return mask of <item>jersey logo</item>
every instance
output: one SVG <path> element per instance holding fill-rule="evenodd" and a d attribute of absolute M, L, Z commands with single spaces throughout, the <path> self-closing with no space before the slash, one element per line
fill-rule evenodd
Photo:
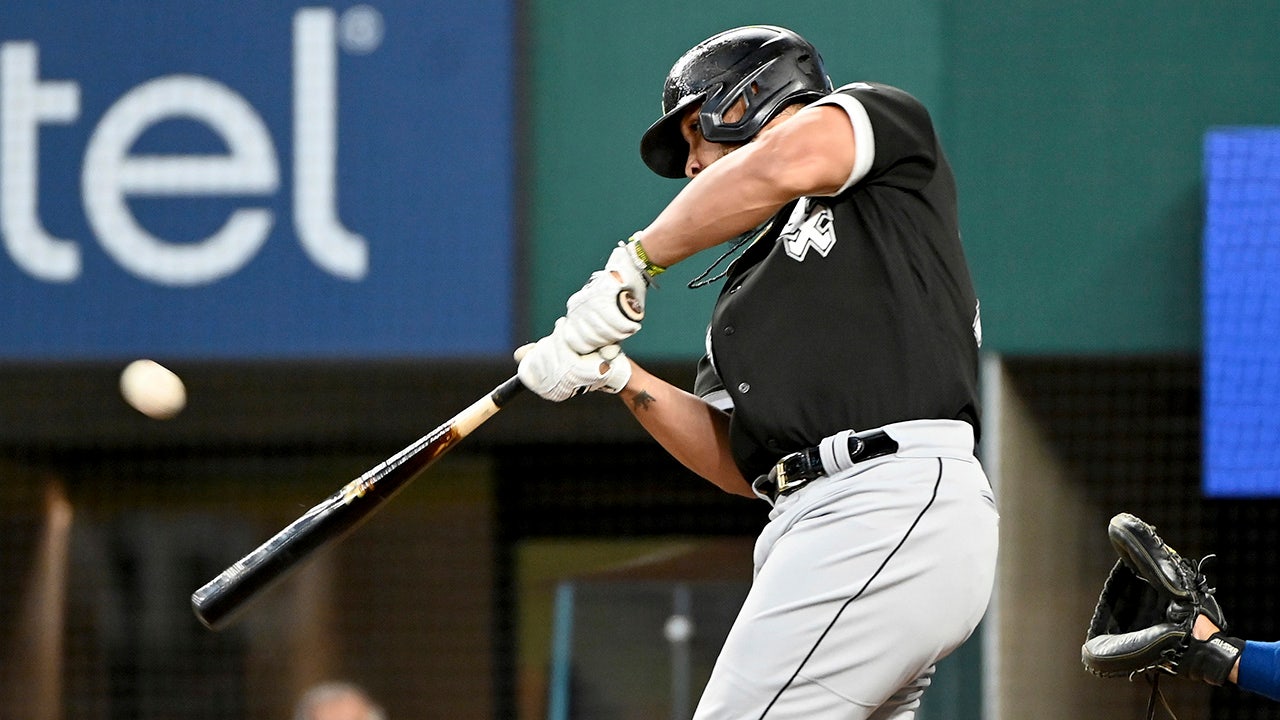
<path fill-rule="evenodd" d="M 975 303 L 975 310 L 972 328 L 977 347 L 981 349 L 982 341 L 982 330 L 980 310 L 980 300 Z"/>
<path fill-rule="evenodd" d="M 836 242 L 833 221 L 833 214 L 830 208 L 805 197 L 797 203 L 779 236 L 787 255 L 798 261 L 803 261 L 811 248 L 825 258 Z"/>

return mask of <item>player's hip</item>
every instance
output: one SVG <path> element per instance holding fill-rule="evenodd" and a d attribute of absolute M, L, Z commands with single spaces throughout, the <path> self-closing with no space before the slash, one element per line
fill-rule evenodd
<path fill-rule="evenodd" d="M 759 717 L 767 706 L 767 717 L 790 718 L 828 716 L 865 717 L 928 673 L 933 664 L 970 636 L 986 609 L 994 579 L 998 538 L 998 518 L 982 466 L 951 446 L 905 438 L 906 452 L 878 459 L 866 467 L 818 481 L 783 499 L 757 543 L 757 579 L 711 682 L 704 717 Z M 927 447 L 933 448 L 933 454 L 910 449 Z"/>
<path fill-rule="evenodd" d="M 831 437 L 821 443 L 821 467 L 801 485 L 772 497 L 771 525 L 787 528 L 815 509 L 837 501 L 851 505 L 856 514 L 898 510 L 910 514 L 925 497 L 939 496 L 977 497 L 985 504 L 994 507 L 994 495 L 984 470 L 975 455 L 972 427 L 963 421 L 941 420 L 921 420 L 893 424 L 860 433 L 842 433 L 835 436 L 837 448 L 856 447 L 861 444 L 880 451 L 861 458 L 857 452 L 842 454 L 829 452 Z M 886 438 L 889 445 L 875 441 L 873 437 Z M 868 443 L 860 443 L 859 438 L 868 438 Z"/>

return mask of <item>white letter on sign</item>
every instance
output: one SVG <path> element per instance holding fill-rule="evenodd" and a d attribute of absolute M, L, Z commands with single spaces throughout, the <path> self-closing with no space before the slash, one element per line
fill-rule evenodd
<path fill-rule="evenodd" d="M 126 202 L 127 195 L 172 196 L 271 194 L 278 189 L 279 177 L 276 152 L 264 123 L 247 101 L 221 83 L 198 76 L 172 75 L 156 79 L 132 89 L 108 110 L 87 145 L 81 185 L 87 216 L 105 250 L 123 267 L 142 278 L 166 285 L 189 286 L 207 284 L 236 272 L 258 252 L 274 224 L 270 209 L 236 209 L 217 233 L 196 243 L 169 243 L 151 234 L 137 222 Z M 199 120 L 219 134 L 229 148 L 228 155 L 129 156 L 130 148 L 149 127 L 164 120 L 181 117 Z"/>
<path fill-rule="evenodd" d="M 79 276 L 81 268 L 80 252 L 74 241 L 57 238 L 49 234 L 41 224 L 38 212 L 39 127 L 42 122 L 68 124 L 75 121 L 79 114 L 79 87 L 73 81 L 41 82 L 38 78 L 38 47 L 32 42 L 13 42 L 0 45 L 0 144 L 3 163 L 0 167 L 0 228 L 7 248 L 15 263 L 33 277 L 50 282 L 71 282 Z"/>
<path fill-rule="evenodd" d="M 368 272 L 368 249 L 363 237 L 346 229 L 337 217 L 336 200 L 337 67 L 334 11 L 324 8 L 310 8 L 297 11 L 294 20 L 294 158 L 294 220 L 302 247 L 317 265 L 338 277 L 350 280 L 361 280 Z"/>

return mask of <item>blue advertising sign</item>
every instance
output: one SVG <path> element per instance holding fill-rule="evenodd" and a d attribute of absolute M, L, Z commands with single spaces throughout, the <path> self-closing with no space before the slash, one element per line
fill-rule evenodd
<path fill-rule="evenodd" d="M 1203 487 L 1207 497 L 1280 497 L 1280 340 L 1280 128 L 1220 128 L 1208 134 L 1205 145 L 1206 177 L 1206 211 L 1204 240 Z"/>
<path fill-rule="evenodd" d="M 95 359 L 143 355 L 191 358 L 320 358 L 453 357 L 508 353 L 512 345 L 514 145 L 512 84 L 514 13 L 510 0 L 380 0 L 375 4 L 300 5 L 265 1 L 85 3 L 81 0 L 0 3 L 0 359 Z"/>

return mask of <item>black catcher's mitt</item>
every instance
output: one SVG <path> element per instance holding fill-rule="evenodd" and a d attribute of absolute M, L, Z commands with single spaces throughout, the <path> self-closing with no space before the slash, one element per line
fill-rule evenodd
<path fill-rule="evenodd" d="M 1156 535 L 1154 527 L 1130 513 L 1119 513 L 1109 521 L 1108 537 L 1120 557 L 1104 584 L 1082 648 L 1082 662 L 1089 671 L 1101 677 L 1132 677 L 1152 670 L 1223 685 L 1243 646 L 1243 642 L 1218 633 L 1206 641 L 1194 640 L 1191 632 L 1197 616 L 1203 614 L 1224 632 L 1228 625 L 1201 568 L 1207 558 L 1196 563 L 1182 557 Z"/>

